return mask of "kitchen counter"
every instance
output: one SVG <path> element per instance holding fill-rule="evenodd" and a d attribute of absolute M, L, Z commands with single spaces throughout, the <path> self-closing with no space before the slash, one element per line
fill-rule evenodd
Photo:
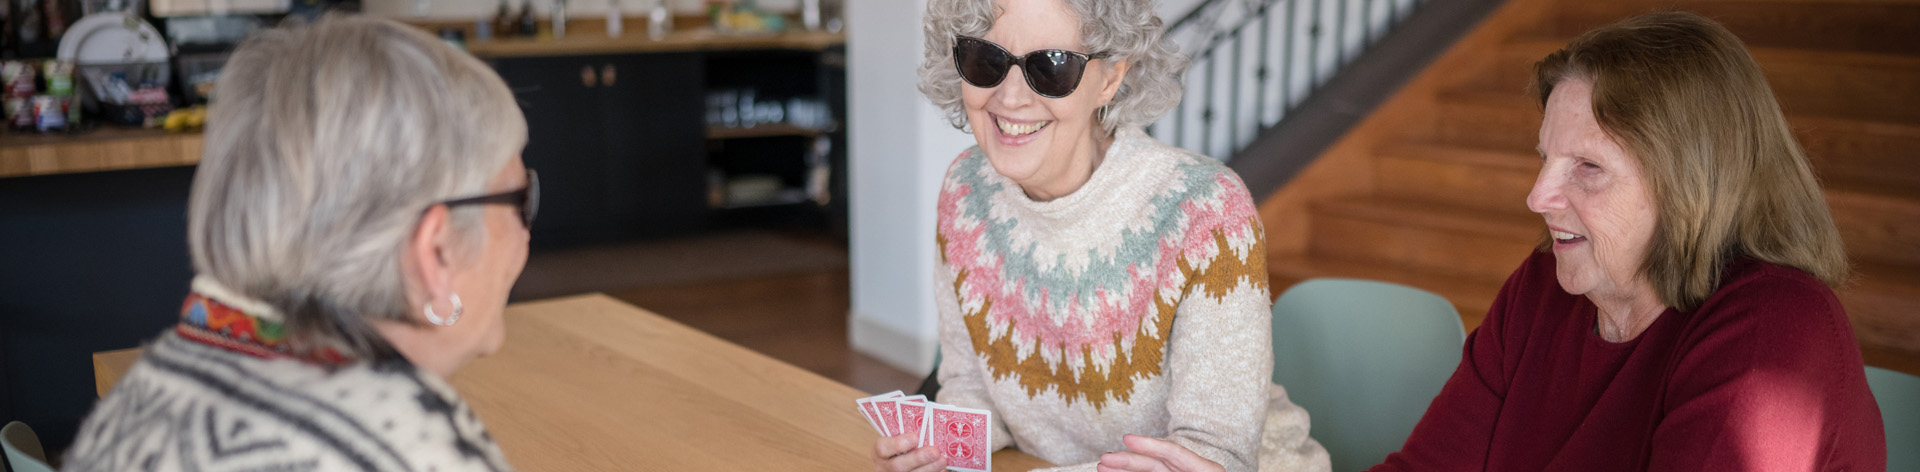
<path fill-rule="evenodd" d="M 199 161 L 202 139 L 199 133 L 168 133 L 160 130 L 103 126 L 96 130 L 77 134 L 42 135 L 28 132 L 0 133 L 0 178 L 193 165 Z M 845 44 L 845 34 L 814 31 L 793 31 L 776 34 L 724 35 L 705 28 L 677 30 L 661 40 L 652 40 L 646 35 L 644 22 L 628 20 L 626 34 L 618 38 L 608 38 L 604 32 L 604 22 L 584 18 L 569 24 L 579 29 L 563 39 L 516 38 L 473 42 L 468 45 L 469 51 L 483 58 L 537 57 L 612 54 L 754 50 L 818 51 Z"/>
<path fill-rule="evenodd" d="M 197 163 L 201 154 L 202 136 L 198 133 L 169 133 L 162 130 L 103 126 L 92 131 L 75 134 L 44 135 L 18 132 L 0 134 L 0 178 L 191 165 Z"/>
<path fill-rule="evenodd" d="M 743 50 L 786 50 L 818 51 L 845 43 L 845 34 L 820 31 L 793 31 L 778 33 L 734 35 L 722 34 L 706 28 L 676 31 L 659 40 L 649 39 L 644 24 L 628 20 L 624 35 L 614 39 L 605 35 L 603 22 L 596 19 L 583 19 L 569 24 L 590 23 L 601 28 L 576 31 L 561 39 L 517 38 L 476 41 L 468 44 L 468 50 L 476 56 L 490 58 L 669 52 L 693 52 Z"/>

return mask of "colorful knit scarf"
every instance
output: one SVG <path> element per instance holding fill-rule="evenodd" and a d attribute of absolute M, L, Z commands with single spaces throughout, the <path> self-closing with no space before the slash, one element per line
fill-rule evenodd
<path fill-rule="evenodd" d="M 332 348 L 297 349 L 287 340 L 285 322 L 248 313 L 196 291 L 189 294 L 183 304 L 180 322 L 175 331 L 185 339 L 264 359 L 281 358 L 293 358 L 312 363 L 333 366 L 346 364 L 351 360 Z"/>

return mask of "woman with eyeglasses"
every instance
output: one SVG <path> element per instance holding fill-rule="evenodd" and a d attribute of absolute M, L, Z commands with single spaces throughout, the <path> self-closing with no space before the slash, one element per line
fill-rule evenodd
<path fill-rule="evenodd" d="M 1179 103 L 1186 60 L 1167 38 L 1150 0 L 930 0 L 925 18 L 926 53 L 918 87 L 961 129 L 970 130 L 978 145 L 959 154 L 947 171 L 938 199 L 936 300 L 942 360 L 938 366 L 938 402 L 993 411 L 992 449 L 1012 446 L 1068 470 L 1327 470 L 1327 453 L 1308 436 L 1308 417 L 1271 379 L 1270 303 L 1262 224 L 1248 191 L 1233 172 L 1214 159 L 1156 141 L 1141 128 Z M 878 440 L 872 458 L 878 471 L 935 471 L 946 467 L 940 443 L 919 448 L 916 433 Z"/>
<path fill-rule="evenodd" d="M 212 105 L 202 156 L 189 199 L 189 241 L 195 275 L 176 326 L 164 332 L 85 420 L 65 463 L 66 470 L 325 470 L 500 471 L 512 469 L 484 426 L 445 379 L 465 364 L 500 348 L 504 338 L 502 318 L 508 294 L 524 265 L 538 191 L 535 175 L 517 156 L 527 140 L 526 123 L 505 83 L 481 62 L 410 26 L 389 20 L 336 16 L 305 26 L 263 32 L 233 52 Z"/>

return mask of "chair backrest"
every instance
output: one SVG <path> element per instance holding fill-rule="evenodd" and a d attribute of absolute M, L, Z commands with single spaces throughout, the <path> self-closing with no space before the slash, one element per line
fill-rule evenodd
<path fill-rule="evenodd" d="M 1920 377 L 1886 369 L 1868 366 L 1866 370 L 1866 377 L 1882 414 L 1887 444 L 1889 471 L 1920 471 Z"/>
<path fill-rule="evenodd" d="M 0 448 L 4 448 L 5 457 L 13 472 L 54 472 L 45 457 L 42 445 L 33 430 L 24 423 L 15 421 L 0 428 Z"/>
<path fill-rule="evenodd" d="M 1424 412 L 1459 363 L 1465 332 L 1457 311 L 1448 300 L 1420 289 L 1383 282 L 1347 279 L 1311 279 L 1288 289 L 1273 305 L 1274 379 L 1287 390 L 1292 401 L 1306 409 L 1312 418 L 1311 435 L 1328 450 L 1334 470 L 1359 470 L 1380 463 L 1387 454 L 1399 450 Z"/>

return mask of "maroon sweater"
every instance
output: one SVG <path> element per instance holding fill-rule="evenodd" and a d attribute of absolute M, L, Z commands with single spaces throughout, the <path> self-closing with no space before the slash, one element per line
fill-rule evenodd
<path fill-rule="evenodd" d="M 1460 366 L 1438 394 L 1401 451 L 1388 456 L 1374 471 L 1721 471 L 1883 471 L 1887 450 L 1879 409 L 1866 384 L 1861 356 L 1844 311 L 1831 290 L 1803 271 L 1751 260 L 1734 263 L 1723 278 L 1721 287 L 1693 312 L 1666 311 L 1633 341 L 1610 343 L 1595 333 L 1597 309 L 1586 297 L 1567 294 L 1557 283 L 1553 253 L 1535 253 L 1509 277 L 1483 324 L 1467 338 Z"/>

